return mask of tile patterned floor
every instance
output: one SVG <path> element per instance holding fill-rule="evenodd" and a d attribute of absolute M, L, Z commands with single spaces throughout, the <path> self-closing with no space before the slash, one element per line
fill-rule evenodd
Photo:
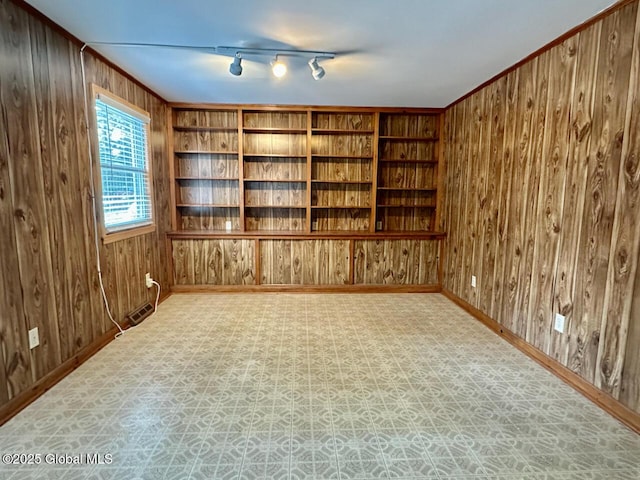
<path fill-rule="evenodd" d="M 598 479 L 640 479 L 640 437 L 617 422 L 438 294 L 342 295 L 254 294 L 250 295 L 172 295 L 153 317 L 112 343 L 0 429 L 0 453 L 42 454 L 77 455 L 85 453 L 113 456 L 108 465 L 41 465 L 16 467 L 0 465 L 1 479 L 292 479 Z"/>

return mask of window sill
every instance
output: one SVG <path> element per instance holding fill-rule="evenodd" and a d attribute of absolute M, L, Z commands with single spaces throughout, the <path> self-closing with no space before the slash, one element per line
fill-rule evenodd
<path fill-rule="evenodd" d="M 156 228 L 156 224 L 150 224 L 138 227 L 134 227 L 130 229 L 116 231 L 109 233 L 104 233 L 102 239 L 104 244 L 108 244 L 116 242 L 127 239 L 133 237 L 155 232 Z"/>

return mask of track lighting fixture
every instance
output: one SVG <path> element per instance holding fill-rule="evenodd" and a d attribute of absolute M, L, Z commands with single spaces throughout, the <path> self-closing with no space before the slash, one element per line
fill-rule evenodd
<path fill-rule="evenodd" d="M 287 72 L 287 68 L 285 64 L 278 59 L 278 55 L 276 55 L 276 56 L 272 62 L 271 61 L 272 72 L 275 77 L 279 78 L 283 77 L 286 73 Z"/>
<path fill-rule="evenodd" d="M 271 49 L 225 46 L 216 46 L 215 52 L 222 55 L 235 55 L 234 63 L 230 66 L 230 72 L 236 76 L 241 74 L 233 71 L 236 65 L 241 69 L 240 64 L 240 55 L 246 56 L 249 55 L 275 55 L 275 57 L 270 63 L 274 76 L 280 78 L 287 74 L 287 65 L 281 61 L 280 57 L 284 56 L 312 58 L 307 63 L 311 69 L 312 75 L 315 80 L 319 80 L 325 76 L 325 69 L 317 63 L 323 59 L 332 59 L 336 57 L 336 52 L 329 52 L 306 50 L 280 49 Z"/>
<path fill-rule="evenodd" d="M 103 45 L 129 47 L 142 47 L 165 48 L 195 50 L 226 56 L 233 57 L 233 61 L 228 68 L 231 75 L 238 76 L 242 75 L 243 70 L 242 61 L 247 55 L 264 55 L 275 56 L 271 64 L 273 74 L 279 78 L 285 75 L 287 71 L 287 66 L 279 58 L 280 56 L 301 57 L 312 58 L 307 62 L 311 69 L 313 78 L 318 80 L 324 77 L 326 72 L 324 68 L 318 64 L 318 60 L 333 59 L 337 56 L 335 52 L 330 52 L 307 50 L 259 48 L 244 47 L 222 46 L 212 47 L 189 45 L 181 45 L 146 43 L 100 42 L 89 42 L 85 45 Z"/>
<path fill-rule="evenodd" d="M 323 67 L 319 66 L 317 57 L 313 57 L 308 63 L 308 64 L 312 71 L 312 75 L 315 80 L 319 80 L 324 77 L 325 73 L 325 71 Z"/>
<path fill-rule="evenodd" d="M 241 75 L 243 70 L 241 65 L 242 59 L 241 55 L 238 51 L 235 55 L 233 62 L 230 64 L 229 71 L 232 75 L 236 76 L 240 76 Z"/>

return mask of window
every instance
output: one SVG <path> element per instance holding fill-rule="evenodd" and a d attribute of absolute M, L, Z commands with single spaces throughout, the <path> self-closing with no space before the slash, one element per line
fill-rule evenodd
<path fill-rule="evenodd" d="M 114 237 L 111 241 L 148 232 L 154 230 L 150 166 L 148 142 L 150 117 L 147 113 L 94 86 L 95 109 L 98 140 L 102 210 L 103 214 L 104 240 L 109 241 L 110 235 Z"/>

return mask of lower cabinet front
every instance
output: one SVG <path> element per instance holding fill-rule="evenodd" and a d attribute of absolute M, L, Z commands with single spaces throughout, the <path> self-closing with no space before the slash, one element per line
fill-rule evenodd
<path fill-rule="evenodd" d="M 439 286 L 438 270 L 440 239 L 313 239 L 195 238 L 191 239 L 175 238 L 171 240 L 174 277 L 174 286 L 249 286 L 262 285 L 321 286 L 378 285 L 401 286 Z"/>

